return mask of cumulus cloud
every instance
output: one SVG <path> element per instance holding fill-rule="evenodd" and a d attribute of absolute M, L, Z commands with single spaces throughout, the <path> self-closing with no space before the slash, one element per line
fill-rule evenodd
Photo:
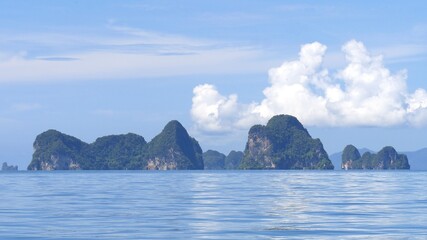
<path fill-rule="evenodd" d="M 221 95 L 213 85 L 207 84 L 196 86 L 193 90 L 194 95 L 192 101 L 193 102 L 191 112 L 194 121 L 198 129 L 214 132 L 220 132 L 229 131 L 236 127 L 245 127 L 250 123 L 256 122 L 257 119 L 251 119 L 255 116 L 251 113 L 252 105 L 242 105 L 237 102 L 238 98 L 235 94 L 228 96 Z"/>
<path fill-rule="evenodd" d="M 427 92 L 423 89 L 418 89 L 412 94 L 411 94 L 407 100 L 407 105 L 408 119 L 413 125 L 417 126 L 421 126 L 426 124 L 427 120 Z"/>
<path fill-rule="evenodd" d="M 286 113 L 298 116 L 305 123 L 313 124 L 319 121 L 323 123 L 328 121 L 329 117 L 325 92 L 330 87 L 328 71 L 320 67 L 327 47 L 317 42 L 316 42 L 315 43 L 303 45 L 301 49 L 298 60 L 283 63 L 280 67 L 269 69 L 270 86 L 263 90 L 265 98 L 259 105 L 254 108 L 253 113 L 260 116 L 263 119 L 267 119 L 278 113 Z"/>
<path fill-rule="evenodd" d="M 260 103 L 243 104 L 237 103 L 237 95 L 222 96 L 213 85 L 204 84 L 194 88 L 193 107 L 191 111 L 192 117 L 198 129 L 208 131 L 226 131 L 238 128 L 246 128 L 255 123 L 263 123 L 276 114 L 291 114 L 300 119 L 304 124 L 312 126 L 390 126 L 406 124 L 419 126 L 427 123 L 427 93 L 423 88 L 409 94 L 406 85 L 407 75 L 405 70 L 393 73 L 384 66 L 382 55 L 374 56 L 368 51 L 362 42 L 351 40 L 341 47 L 348 64 L 342 69 L 331 73 L 323 67 L 324 57 L 327 47 L 317 42 L 302 45 L 298 60 L 284 62 L 280 67 L 269 69 L 269 78 L 270 86 L 262 90 L 265 97 Z"/>

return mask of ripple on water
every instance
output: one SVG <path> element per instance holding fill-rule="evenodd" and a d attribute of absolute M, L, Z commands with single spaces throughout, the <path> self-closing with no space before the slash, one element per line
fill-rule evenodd
<path fill-rule="evenodd" d="M 427 190 L 424 185 L 427 181 L 427 172 L 395 171 L 382 172 L 310 171 L 179 171 L 157 172 L 135 171 L 88 171 L 66 172 L 24 172 L 0 174 L 0 239 L 226 239 L 363 239 L 367 238 L 384 239 L 427 239 Z"/>

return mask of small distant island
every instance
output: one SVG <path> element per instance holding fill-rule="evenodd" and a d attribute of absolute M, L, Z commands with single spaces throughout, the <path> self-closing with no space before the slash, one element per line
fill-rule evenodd
<path fill-rule="evenodd" d="M 4 171 L 18 171 L 18 166 L 10 165 L 7 164 L 7 162 L 3 162 L 1 170 Z"/>
<path fill-rule="evenodd" d="M 404 154 L 398 154 L 394 148 L 390 146 L 385 147 L 381 149 L 378 153 L 374 153 L 366 152 L 361 156 L 358 149 L 352 145 L 347 145 L 344 150 L 342 154 L 342 163 L 341 168 L 347 170 L 353 169 L 357 169 L 386 170 L 410 169 L 410 167 L 407 156 Z"/>
<path fill-rule="evenodd" d="M 224 154 L 214 150 L 209 150 L 203 153 L 204 167 L 205 170 L 232 170 L 239 169 L 240 164 L 243 158 L 243 152 L 239 151 L 236 151 L 232 150 L 227 156 Z"/>

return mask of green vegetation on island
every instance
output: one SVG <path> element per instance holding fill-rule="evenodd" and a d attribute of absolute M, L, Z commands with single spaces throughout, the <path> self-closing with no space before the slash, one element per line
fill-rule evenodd
<path fill-rule="evenodd" d="M 232 151 L 226 156 L 218 151 L 210 150 L 204 153 L 196 139 L 192 138 L 181 124 L 175 120 L 168 123 L 160 133 L 147 143 L 143 137 L 132 133 L 101 137 L 91 144 L 86 143 L 78 139 L 55 130 L 49 130 L 37 136 L 33 146 L 35 150 L 27 170 L 146 170 L 201 169 L 211 169 L 215 170 L 228 169 L 333 169 L 334 167 L 322 145 L 320 139 L 313 139 L 297 118 L 287 115 L 278 115 L 271 118 L 266 125 L 254 125 L 249 131 L 247 144 L 244 152 Z M 359 150 L 350 144 L 344 150 L 342 154 L 342 169 L 410 169 L 406 155 L 397 153 L 393 147 L 386 147 L 376 154 L 367 151 L 361 156 Z"/>
<path fill-rule="evenodd" d="M 196 140 L 190 137 L 182 125 L 177 121 L 171 121 L 166 126 L 162 132 L 158 135 L 148 144 L 143 137 L 132 133 L 120 135 L 114 135 L 98 138 L 93 144 L 88 144 L 74 137 L 67 135 L 55 130 L 49 130 L 37 136 L 33 146 L 35 150 L 33 156 L 32 160 L 28 167 L 28 170 L 112 170 L 132 169 L 134 170 L 141 169 L 203 169 L 202 151 Z"/>
<path fill-rule="evenodd" d="M 256 125 L 250 129 L 248 141 L 245 152 L 231 151 L 228 156 L 213 150 L 204 153 L 196 140 L 189 136 L 185 128 L 177 121 L 172 121 L 167 124 L 161 133 L 147 143 L 143 137 L 132 133 L 120 135 L 114 135 L 98 138 L 94 143 L 88 144 L 78 139 L 55 130 L 49 130 L 37 136 L 34 145 L 35 151 L 27 170 L 117 170 L 130 169 L 134 170 L 141 169 L 169 170 L 174 169 L 244 169 L 334 169 L 319 139 L 312 139 L 308 132 L 296 118 L 288 115 L 280 115 L 272 118 L 266 126 Z"/>
<path fill-rule="evenodd" d="M 221 170 L 225 169 L 225 162 L 226 156 L 223 154 L 217 151 L 211 150 L 209 150 L 203 153 L 204 167 L 205 170 Z"/>
<path fill-rule="evenodd" d="M 297 118 L 289 115 L 278 115 L 271 118 L 268 122 L 266 126 L 256 125 L 249 130 L 248 139 L 243 159 L 240 165 L 241 169 L 333 169 L 334 167 L 331 162 L 319 139 L 313 139 Z"/>
<path fill-rule="evenodd" d="M 30 170 L 66 170 L 81 169 L 80 164 L 84 164 L 87 159 L 85 154 L 90 145 L 74 137 L 67 135 L 55 130 L 49 130 L 37 136 L 33 146 L 34 149 L 33 158 L 27 169 Z"/>
<path fill-rule="evenodd" d="M 153 138 L 152 141 L 147 144 L 147 148 L 142 159 L 145 161 L 145 169 L 151 169 L 165 170 L 176 169 L 196 169 L 200 170 L 204 169 L 202 150 L 199 144 L 194 138 L 190 137 L 185 128 L 177 121 L 173 120 L 168 123 L 160 134 Z"/>
<path fill-rule="evenodd" d="M 381 170 L 404 169 L 410 169 L 410 167 L 407 156 L 404 154 L 398 154 L 394 148 L 389 146 L 382 148 L 377 154 L 366 152 L 361 156 L 357 148 L 352 145 L 347 145 L 344 150 L 342 154 L 342 163 L 341 168 L 346 170 L 353 169 L 364 169 Z"/>
<path fill-rule="evenodd" d="M 230 170 L 239 169 L 239 167 L 243 158 L 244 155 L 242 151 L 236 151 L 232 150 L 227 156 L 225 159 L 225 169 Z"/>
<path fill-rule="evenodd" d="M 123 170 L 126 169 L 140 169 L 142 166 L 140 159 L 147 143 L 143 137 L 132 133 L 106 136 L 96 139 L 94 143 L 90 144 L 84 153 L 85 159 L 90 159 L 90 161 L 81 161 L 80 164 L 82 169 L 94 170 L 103 169 Z"/>
<path fill-rule="evenodd" d="M 209 150 L 205 152 L 204 151 L 203 156 L 205 170 L 234 170 L 239 169 L 239 166 L 243 157 L 243 152 L 239 151 L 235 151 L 233 150 L 226 156 L 223 154 L 217 151 L 213 150 Z"/>

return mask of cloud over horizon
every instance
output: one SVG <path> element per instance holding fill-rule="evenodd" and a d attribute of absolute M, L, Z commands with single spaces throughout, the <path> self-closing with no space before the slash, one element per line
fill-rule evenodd
<path fill-rule="evenodd" d="M 0 35 L 0 43 L 4 46 L 0 47 L 0 83 L 27 82 L 52 82 L 76 80 L 131 79 L 155 77 L 167 77 L 200 74 L 229 74 L 261 72 L 269 66 L 272 61 L 265 57 L 265 53 L 260 48 L 249 45 L 243 47 L 241 43 L 230 43 L 182 35 L 176 35 L 111 24 L 105 28 L 106 34 L 98 36 L 86 33 L 77 34 L 63 33 L 51 33 L 41 32 L 21 34 Z M 239 62 L 237 66 L 232 63 Z"/>
<path fill-rule="evenodd" d="M 196 86 L 193 91 L 191 115 L 197 129 L 201 131 L 212 132 L 220 132 L 246 128 L 258 123 L 264 123 L 273 116 L 279 114 L 288 114 L 296 116 L 304 124 L 311 126 L 386 126 L 404 125 L 419 126 L 427 124 L 427 92 L 423 89 L 418 89 L 413 93 L 409 93 L 406 86 L 407 76 L 406 70 L 393 73 L 384 66 L 382 55 L 375 56 L 368 51 L 362 42 L 351 40 L 342 47 L 347 63 L 345 67 L 333 72 L 323 66 L 327 46 L 318 42 L 302 45 L 297 60 L 284 62 L 281 66 L 268 70 L 270 86 L 263 90 L 264 98 L 260 103 L 245 104 L 239 103 L 237 95 L 223 96 L 213 85 L 207 84 Z"/>

